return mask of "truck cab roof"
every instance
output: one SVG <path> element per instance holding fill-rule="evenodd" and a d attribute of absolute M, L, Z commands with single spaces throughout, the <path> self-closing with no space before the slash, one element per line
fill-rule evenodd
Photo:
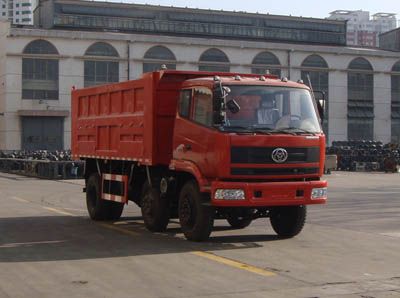
<path fill-rule="evenodd" d="M 264 74 L 266 75 L 254 74 L 228 73 L 204 72 L 200 72 L 196 71 L 190 72 L 184 71 L 167 70 L 163 71 L 160 71 L 160 78 L 166 75 L 181 75 L 185 74 L 187 77 L 185 81 L 183 82 L 183 86 L 186 87 L 197 85 L 206 85 L 213 84 L 219 80 L 224 85 L 257 85 L 283 87 L 296 88 L 309 89 L 308 86 L 301 82 L 297 82 L 291 81 L 285 78 L 280 78 L 274 75 Z"/>

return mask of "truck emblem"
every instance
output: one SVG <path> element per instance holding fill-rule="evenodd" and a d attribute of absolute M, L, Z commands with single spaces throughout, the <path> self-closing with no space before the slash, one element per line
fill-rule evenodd
<path fill-rule="evenodd" d="M 273 161 L 277 163 L 283 163 L 287 160 L 288 156 L 288 153 L 285 149 L 281 148 L 277 148 L 272 152 L 271 156 Z"/>

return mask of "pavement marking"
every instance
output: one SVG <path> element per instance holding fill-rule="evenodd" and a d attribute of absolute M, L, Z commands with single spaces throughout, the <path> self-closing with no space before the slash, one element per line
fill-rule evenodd
<path fill-rule="evenodd" d="M 55 213 L 61 214 L 62 215 L 75 216 L 74 214 L 60 210 L 58 209 L 47 207 L 42 206 L 43 209 L 54 212 Z"/>
<path fill-rule="evenodd" d="M 19 202 L 26 203 L 31 203 L 29 201 L 18 197 L 12 196 L 13 197 L 9 197 L 12 199 Z"/>
<path fill-rule="evenodd" d="M 139 233 L 129 230 L 121 228 L 112 224 L 102 223 L 98 223 L 98 225 L 99 225 L 106 228 L 113 230 L 118 231 L 125 234 L 132 236 L 138 236 L 139 234 Z"/>
<path fill-rule="evenodd" d="M 381 235 L 392 237 L 400 238 L 400 232 L 393 232 L 389 233 L 381 233 Z"/>
<path fill-rule="evenodd" d="M 200 257 L 202 257 L 220 263 L 236 268 L 251 272 L 260 275 L 268 277 L 274 276 L 277 274 L 276 273 L 262 269 L 262 268 L 257 267 L 247 264 L 230 259 L 216 255 L 211 253 L 200 251 L 194 251 L 190 253 Z"/>
<path fill-rule="evenodd" d="M 0 244 L 0 248 L 15 248 L 21 246 L 30 246 L 44 244 L 56 244 L 66 242 L 63 240 L 57 240 L 55 241 L 49 241 L 31 242 L 13 243 L 9 243 L 1 245 Z"/>
<path fill-rule="evenodd" d="M 118 222 L 113 224 L 101 223 L 96 223 L 100 226 L 126 234 L 132 236 L 137 236 L 140 234 L 139 233 L 125 229 L 119 227 L 114 224 L 120 224 L 124 223 L 127 224 L 128 222 L 124 221 L 126 222 Z M 75 214 L 69 213 L 69 212 L 54 208 L 42 206 L 39 206 L 42 208 L 48 211 L 62 215 L 72 216 L 76 216 Z M 21 198 L 13 196 L 14 197 L 9 197 L 12 199 L 21 202 L 26 203 L 30 203 L 30 202 Z M 66 208 L 64 209 L 73 210 L 80 210 L 78 209 Z"/>
<path fill-rule="evenodd" d="M 87 211 L 84 209 L 73 208 L 69 208 L 63 207 L 64 210 L 76 211 L 85 212 Z"/>
<path fill-rule="evenodd" d="M 121 228 L 114 225 L 115 224 L 103 223 L 96 223 L 97 225 L 113 230 L 118 231 L 125 234 L 132 236 L 136 236 L 140 234 L 139 233 Z M 74 214 L 61 210 L 55 208 L 45 207 L 42 206 L 42 208 L 62 215 L 75 216 Z"/>

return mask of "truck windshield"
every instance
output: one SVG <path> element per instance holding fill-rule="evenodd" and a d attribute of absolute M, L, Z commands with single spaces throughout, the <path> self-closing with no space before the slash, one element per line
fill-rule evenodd
<path fill-rule="evenodd" d="M 264 86 L 234 86 L 229 86 L 231 91 L 226 98 L 226 103 L 233 99 L 240 107 L 240 111 L 236 113 L 227 110 L 225 124 L 220 128 L 228 131 L 238 131 L 242 130 L 251 131 L 280 132 L 297 133 L 320 133 L 321 129 L 313 100 L 309 91 L 305 89 Z"/>

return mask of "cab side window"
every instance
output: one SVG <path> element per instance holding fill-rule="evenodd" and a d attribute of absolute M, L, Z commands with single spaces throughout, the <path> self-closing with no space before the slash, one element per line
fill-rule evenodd
<path fill-rule="evenodd" d="M 191 100 L 192 96 L 192 90 L 190 89 L 186 89 L 188 90 L 182 90 L 180 94 L 179 107 L 179 114 L 181 117 L 188 118 L 190 117 Z"/>
<path fill-rule="evenodd" d="M 194 93 L 193 100 L 194 104 L 193 113 L 193 121 L 201 124 L 207 126 L 212 126 L 212 117 L 213 113 L 212 100 L 212 92 L 210 89 L 203 87 L 195 88 Z"/>

